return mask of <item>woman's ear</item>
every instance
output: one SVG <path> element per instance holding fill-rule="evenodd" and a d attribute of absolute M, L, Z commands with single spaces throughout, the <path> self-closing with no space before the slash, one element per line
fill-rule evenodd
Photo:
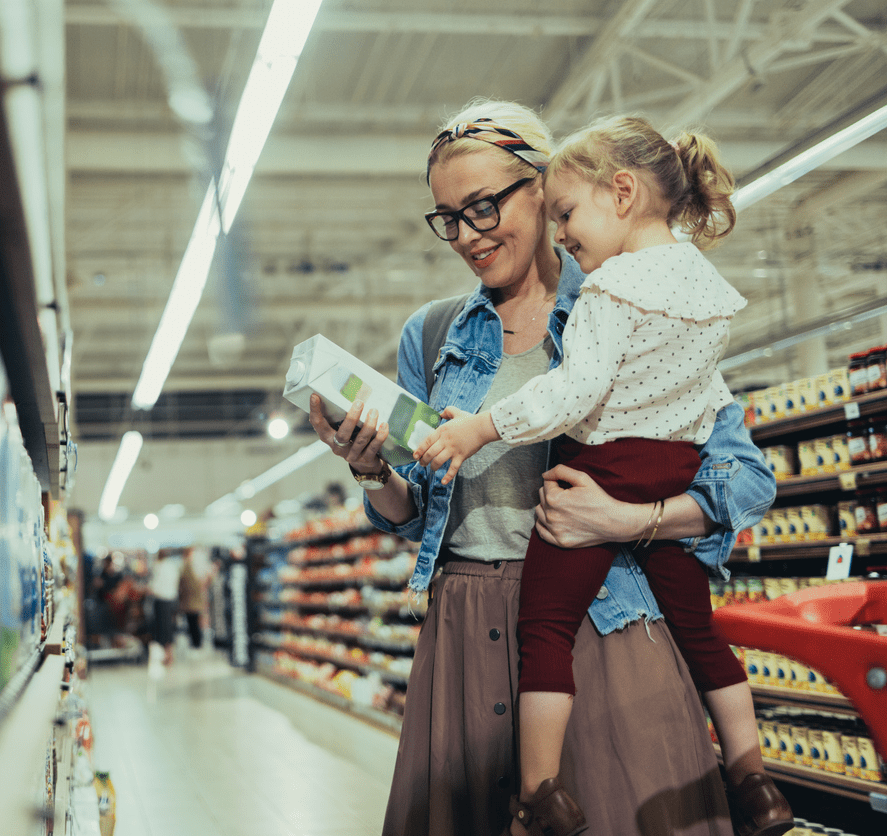
<path fill-rule="evenodd" d="M 633 173 L 625 169 L 621 169 L 614 174 L 612 182 L 613 195 L 616 200 L 616 205 L 617 213 L 620 217 L 624 217 L 629 211 L 638 198 L 638 181 Z"/>

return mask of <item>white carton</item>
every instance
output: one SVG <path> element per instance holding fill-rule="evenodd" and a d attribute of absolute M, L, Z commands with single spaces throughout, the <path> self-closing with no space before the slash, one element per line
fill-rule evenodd
<path fill-rule="evenodd" d="M 421 442 L 441 421 L 439 413 L 331 341 L 318 334 L 294 347 L 283 396 L 307 412 L 310 407 L 310 395 L 317 392 L 322 398 L 326 415 L 331 424 L 338 426 L 355 400 L 360 399 L 364 404 L 363 416 L 373 407 L 379 412 L 379 422 L 389 423 L 389 435 L 380 451 L 380 456 L 394 467 L 414 461 L 412 453 Z"/>

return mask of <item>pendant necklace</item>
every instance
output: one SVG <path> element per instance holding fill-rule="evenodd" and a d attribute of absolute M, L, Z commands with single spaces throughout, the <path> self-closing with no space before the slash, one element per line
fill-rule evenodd
<path fill-rule="evenodd" d="M 534 315 L 527 324 L 517 331 L 503 328 L 503 333 L 508 334 L 515 335 L 520 333 L 527 329 L 534 322 L 544 306 L 548 302 L 556 297 L 557 293 L 554 293 L 544 297 Z"/>

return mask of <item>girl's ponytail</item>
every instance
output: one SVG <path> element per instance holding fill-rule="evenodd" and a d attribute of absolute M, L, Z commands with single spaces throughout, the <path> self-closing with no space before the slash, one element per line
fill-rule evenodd
<path fill-rule="evenodd" d="M 721 162 L 714 141 L 703 135 L 683 131 L 673 143 L 687 179 L 686 193 L 673 203 L 667 220 L 691 236 L 694 243 L 703 250 L 717 245 L 734 228 L 736 221 L 736 212 L 731 200 L 735 184 L 733 177 Z"/>
<path fill-rule="evenodd" d="M 702 135 L 684 132 L 671 144 L 642 117 L 624 116 L 602 119 L 567 138 L 552 159 L 545 177 L 567 170 L 577 173 L 595 185 L 609 188 L 615 173 L 621 169 L 637 171 L 653 190 L 657 212 L 666 212 L 668 225 L 689 234 L 700 250 L 716 246 L 735 226 L 736 214 L 730 198 L 734 188 L 733 177 L 720 161 L 714 141 Z"/>

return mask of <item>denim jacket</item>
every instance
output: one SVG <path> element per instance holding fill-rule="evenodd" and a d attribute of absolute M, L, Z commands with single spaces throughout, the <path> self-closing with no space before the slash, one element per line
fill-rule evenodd
<path fill-rule="evenodd" d="M 720 410 L 712 435 L 701 450 L 702 466 L 688 492 L 721 528 L 706 538 L 694 538 L 683 542 L 715 574 L 728 578 L 725 564 L 736 541 L 737 532 L 759 521 L 775 497 L 775 480 L 743 424 L 743 409 L 735 402 Z M 424 305 L 407 320 L 401 336 L 398 358 L 398 384 L 439 411 L 450 405 L 475 414 L 483 402 L 504 354 L 502 326 L 487 288 L 479 284 L 451 326 L 434 366 L 435 381 L 429 398 L 426 384 L 422 344 L 423 323 L 431 303 Z M 446 486 L 440 484 L 447 466 L 433 472 L 415 462 L 396 468 L 408 481 L 418 513 L 414 519 L 396 526 L 379 514 L 365 497 L 365 511 L 374 526 L 420 543 L 417 564 L 408 586 L 415 591 L 425 590 L 430 583 L 448 519 L 454 482 Z M 627 546 L 618 554 L 603 587 L 588 611 L 599 632 L 604 635 L 644 617 L 651 621 L 663 617 L 644 577 Z M 552 368 L 562 361 L 562 332 L 585 277 L 574 258 L 558 247 L 562 267 L 556 302 L 547 326 L 554 343 Z"/>

